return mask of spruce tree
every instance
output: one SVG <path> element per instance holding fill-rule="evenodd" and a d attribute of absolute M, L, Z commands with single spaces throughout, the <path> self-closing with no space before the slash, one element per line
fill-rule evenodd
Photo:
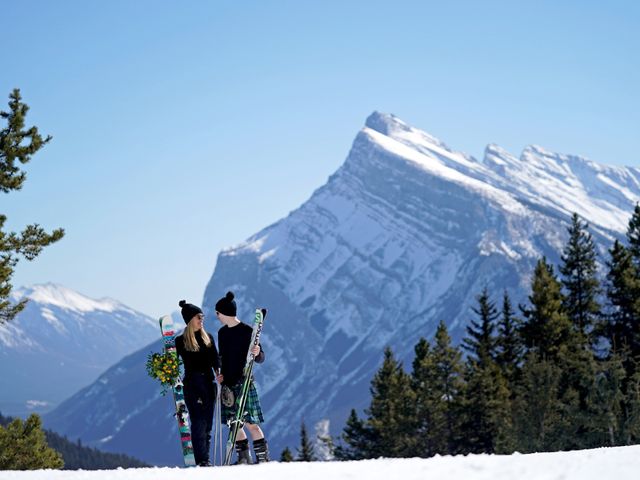
<path fill-rule="evenodd" d="M 438 454 L 455 454 L 461 451 L 460 425 L 461 419 L 462 404 L 464 393 L 464 366 L 462 360 L 462 354 L 459 348 L 453 346 L 445 324 L 441 321 L 437 328 L 434 341 L 432 362 L 434 366 L 433 395 L 440 398 L 439 409 L 429 432 L 430 442 Z"/>
<path fill-rule="evenodd" d="M 404 371 L 401 363 L 396 360 L 391 349 L 387 347 L 384 351 L 384 358 L 382 366 L 374 376 L 371 382 L 371 403 L 366 412 L 368 416 L 367 424 L 372 434 L 371 457 L 401 457 L 410 456 L 413 432 L 413 411 L 414 399 L 409 377 Z"/>
<path fill-rule="evenodd" d="M 368 458 L 373 458 L 371 446 L 372 446 L 373 435 L 370 428 L 366 425 L 364 420 L 359 418 L 355 409 L 352 409 L 347 420 L 339 441 L 335 447 L 334 454 L 337 460 L 358 460 Z"/>
<path fill-rule="evenodd" d="M 21 189 L 26 179 L 26 173 L 20 169 L 20 164 L 26 164 L 31 160 L 32 156 L 51 140 L 50 136 L 45 138 L 40 135 L 36 126 L 25 128 L 25 118 L 29 108 L 22 100 L 19 89 L 14 89 L 9 98 L 9 111 L 0 111 L 0 117 L 8 123 L 0 131 L 0 193 L 7 193 Z M 7 217 L 0 213 L 0 324 L 12 319 L 26 306 L 26 300 L 13 304 L 9 299 L 12 288 L 11 279 L 20 257 L 30 261 L 36 258 L 45 247 L 61 239 L 65 233 L 61 228 L 48 233 L 37 224 L 29 225 L 20 233 L 3 231 Z"/>
<path fill-rule="evenodd" d="M 638 270 L 634 264 L 630 250 L 624 247 L 617 239 L 609 251 L 610 259 L 607 263 L 608 270 L 606 295 L 611 307 L 604 329 L 605 335 L 611 343 L 612 352 L 622 352 L 626 350 L 631 357 L 640 358 L 640 280 L 638 280 Z"/>
<path fill-rule="evenodd" d="M 629 251 L 630 253 L 637 271 L 640 272 L 640 205 L 636 203 L 632 216 L 628 224 L 627 233 L 626 235 L 629 247 Z"/>
<path fill-rule="evenodd" d="M 496 362 L 502 373 L 503 377 L 507 380 L 510 390 L 512 391 L 516 381 L 522 355 L 522 343 L 519 334 L 519 321 L 516 317 L 506 288 L 503 294 L 503 298 L 501 314 L 498 320 L 496 343 Z"/>
<path fill-rule="evenodd" d="M 521 379 L 519 383 L 515 399 L 515 406 L 514 425 L 516 450 L 523 453 L 543 451 L 558 450 L 561 446 L 557 439 L 558 432 L 562 430 L 562 406 L 558 400 L 561 371 L 560 367 L 553 362 L 540 356 L 537 352 L 530 352 L 526 357 L 523 365 Z"/>
<path fill-rule="evenodd" d="M 472 359 L 468 359 L 466 379 L 466 385 L 464 393 L 462 436 L 461 442 L 465 453 L 511 453 L 514 446 L 510 393 L 507 381 L 498 367 L 493 361 L 482 364 Z"/>
<path fill-rule="evenodd" d="M 495 306 L 495 303 L 490 300 L 487 287 L 485 287 L 480 295 L 476 297 L 478 303 L 477 307 L 473 307 L 473 311 L 478 317 L 478 319 L 472 319 L 466 329 L 467 335 L 463 341 L 463 348 L 471 354 L 474 361 L 478 363 L 481 368 L 492 364 L 496 355 L 496 340 L 494 336 L 495 324 L 498 317 L 498 312 Z"/>
<path fill-rule="evenodd" d="M 309 438 L 307 433 L 306 426 L 303 419 L 301 423 L 300 436 L 300 446 L 298 450 L 298 454 L 295 461 L 300 461 L 309 462 L 316 461 L 316 459 L 313 445 Z"/>
<path fill-rule="evenodd" d="M 47 445 L 40 417 L 32 413 L 24 423 L 21 419 L 15 419 L 5 427 L 0 426 L 0 470 L 23 470 L 46 469 L 61 469 L 64 465 L 61 455 Z"/>
<path fill-rule="evenodd" d="M 546 262 L 546 258 L 542 257 L 537 263 L 534 271 L 529 299 L 530 307 L 521 307 L 526 320 L 521 327 L 521 335 L 525 346 L 529 352 L 534 352 L 541 358 L 553 360 L 558 357 L 562 349 L 566 349 L 568 344 L 574 340 L 571 323 L 563 308 L 563 297 L 560 284 L 556 277 L 552 266 Z"/>
<path fill-rule="evenodd" d="M 281 452 L 280 461 L 280 462 L 284 462 L 286 463 L 291 462 L 295 461 L 294 460 L 292 453 L 288 447 L 284 447 L 286 448 Z"/>
<path fill-rule="evenodd" d="M 581 334 L 583 342 L 589 345 L 592 339 L 590 337 L 594 324 L 600 313 L 600 306 L 597 299 L 599 292 L 599 282 L 597 278 L 596 253 L 592 237 L 588 231 L 588 224 L 582 221 L 575 212 L 572 217 L 572 222 L 568 230 L 569 238 L 561 257 L 562 263 L 559 269 L 562 275 L 562 283 L 565 289 L 564 308 L 575 329 Z"/>
<path fill-rule="evenodd" d="M 446 451 L 446 444 L 437 437 L 435 431 L 443 429 L 446 407 L 442 397 L 442 391 L 438 383 L 438 375 L 434 355 L 427 339 L 421 338 L 414 347 L 415 355 L 412 366 L 411 381 L 412 389 L 415 395 L 414 414 L 414 422 L 413 455 L 425 458 Z"/>

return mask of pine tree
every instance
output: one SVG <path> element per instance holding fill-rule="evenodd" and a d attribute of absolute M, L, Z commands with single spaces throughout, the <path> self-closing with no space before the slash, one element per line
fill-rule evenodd
<path fill-rule="evenodd" d="M 461 448 L 460 428 L 462 404 L 465 386 L 463 372 L 462 354 L 459 348 L 453 346 L 445 324 L 441 321 L 437 328 L 434 340 L 433 353 L 434 375 L 432 395 L 438 395 L 440 399 L 440 405 L 429 432 L 430 442 L 434 447 L 437 454 L 455 454 L 460 452 Z"/>
<path fill-rule="evenodd" d="M 429 342 L 425 338 L 420 338 L 414 349 L 415 354 L 412 366 L 411 381 L 411 387 L 415 395 L 414 416 L 414 434 L 413 445 L 414 455 L 426 458 L 430 457 L 443 450 L 438 448 L 438 444 L 431 432 L 438 420 L 444 418 L 444 403 L 442 399 L 440 390 L 436 386 L 436 367 Z"/>
<path fill-rule="evenodd" d="M 365 424 L 364 420 L 359 418 L 355 409 L 352 409 L 342 433 L 340 440 L 335 447 L 334 454 L 337 460 L 358 460 L 368 458 L 373 458 L 371 451 L 372 439 L 373 435 L 370 428 Z"/>
<path fill-rule="evenodd" d="M 562 277 L 562 283 L 566 291 L 563 304 L 565 310 L 574 327 L 582 335 L 582 341 L 589 345 L 592 339 L 590 338 L 593 326 L 600 313 L 600 306 L 597 299 L 599 292 L 599 282 L 597 278 L 596 253 L 592 237 L 588 231 L 588 224 L 581 221 L 578 215 L 574 212 L 571 225 L 568 229 L 569 238 L 561 257 L 562 263 L 560 270 Z"/>
<path fill-rule="evenodd" d="M 626 233 L 630 253 L 637 271 L 640 272 L 640 205 L 636 203 L 632 216 L 628 224 L 627 235 Z"/>
<path fill-rule="evenodd" d="M 61 469 L 64 465 L 60 454 L 47 446 L 40 417 L 32 413 L 24 423 L 21 419 L 15 419 L 5 427 L 0 426 L 0 470 L 28 470 L 49 468 L 54 469 Z"/>
<path fill-rule="evenodd" d="M 307 432 L 305 424 L 303 420 L 301 423 L 300 438 L 300 446 L 298 450 L 298 454 L 295 461 L 300 461 L 309 462 L 316 461 L 316 459 L 313 445 L 310 441 Z"/>
<path fill-rule="evenodd" d="M 470 358 L 467 365 L 466 386 L 464 393 L 464 410 L 462 430 L 462 444 L 464 448 L 464 453 L 511 453 L 514 446 L 510 393 L 507 382 L 497 365 L 492 362 L 488 362 L 483 365 Z"/>
<path fill-rule="evenodd" d="M 601 362 L 598 366 L 598 371 L 595 377 L 593 387 L 590 391 L 587 401 L 589 416 L 593 426 L 588 443 L 592 447 L 621 445 L 623 434 L 623 423 L 624 395 L 622 390 L 626 375 L 620 355 L 614 353 L 610 358 Z"/>
<path fill-rule="evenodd" d="M 558 400 L 561 369 L 553 362 L 541 357 L 537 352 L 531 352 L 526 356 L 522 370 L 522 376 L 516 393 L 514 422 L 516 442 L 516 450 L 523 453 L 557 450 L 562 447 L 557 440 L 558 431 L 562 430 L 562 406 Z"/>
<path fill-rule="evenodd" d="M 534 271 L 529 299 L 530 308 L 521 308 L 526 320 L 521 327 L 521 335 L 525 346 L 529 352 L 534 352 L 541 358 L 553 360 L 559 356 L 561 350 L 566 348 L 573 340 L 571 323 L 563 308 L 563 298 L 560 284 L 556 277 L 552 266 L 546 262 L 546 258 L 542 257 L 537 263 Z"/>
<path fill-rule="evenodd" d="M 612 351 L 617 352 L 627 351 L 631 357 L 640 358 L 640 280 L 638 280 L 638 270 L 634 264 L 630 250 L 624 247 L 620 242 L 616 240 L 613 247 L 609 250 L 610 259 L 607 263 L 608 269 L 606 294 L 612 310 L 607 317 L 607 321 L 604 327 L 604 333 L 610 342 Z"/>
<path fill-rule="evenodd" d="M 372 434 L 371 457 L 403 457 L 411 455 L 410 449 L 412 444 L 413 428 L 414 423 L 412 413 L 414 401 L 413 393 L 410 387 L 410 378 L 404 371 L 401 363 L 396 360 L 391 349 L 387 347 L 384 352 L 384 358 L 382 366 L 372 379 L 370 391 L 372 397 L 370 406 L 366 411 L 368 416 L 367 424 Z"/>
<path fill-rule="evenodd" d="M 520 327 L 518 319 L 515 317 L 510 298 L 506 289 L 503 295 L 503 301 L 501 314 L 498 321 L 496 343 L 496 362 L 502 373 L 503 377 L 507 380 L 509 388 L 512 392 L 516 381 L 522 355 L 522 343 L 518 332 Z"/>
<path fill-rule="evenodd" d="M 0 192 L 7 193 L 21 189 L 26 179 L 26 175 L 15 162 L 25 164 L 31 160 L 32 156 L 51 140 L 50 136 L 43 138 L 35 126 L 25 129 L 25 118 L 29 108 L 22 100 L 19 89 L 14 89 L 10 95 L 9 112 L 0 111 L 0 118 L 7 121 L 6 127 L 0 130 Z M 63 229 L 58 229 L 49 234 L 37 224 L 27 226 L 21 233 L 3 231 L 4 225 L 7 219 L 5 215 L 0 214 L 0 324 L 12 319 L 26 306 L 26 300 L 13 304 L 9 299 L 12 287 L 10 282 L 20 257 L 30 261 L 34 259 L 39 255 L 43 248 L 57 241 L 63 237 L 64 233 Z"/>
<path fill-rule="evenodd" d="M 487 366 L 493 362 L 496 355 L 496 341 L 494 337 L 495 323 L 498 317 L 498 313 L 494 303 L 490 300 L 487 287 L 485 287 L 480 295 L 476 297 L 478 304 L 473 310 L 479 318 L 478 320 L 472 319 L 466 329 L 467 335 L 463 341 L 463 348 L 471 354 L 474 361 L 478 363 L 481 368 Z"/>
<path fill-rule="evenodd" d="M 281 452 L 280 461 L 280 462 L 284 462 L 286 463 L 291 462 L 295 461 L 294 460 L 292 453 L 288 447 L 284 447 L 286 448 Z"/>

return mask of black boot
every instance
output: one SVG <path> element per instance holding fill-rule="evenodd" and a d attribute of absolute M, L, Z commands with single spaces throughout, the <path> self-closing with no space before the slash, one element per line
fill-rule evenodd
<path fill-rule="evenodd" d="M 253 447 L 256 458 L 257 463 L 265 463 L 270 461 L 269 456 L 268 445 L 265 438 L 253 441 Z"/>
<path fill-rule="evenodd" d="M 253 464 L 253 462 L 249 450 L 248 438 L 243 440 L 236 441 L 235 445 L 237 457 L 236 465 L 241 464 Z"/>

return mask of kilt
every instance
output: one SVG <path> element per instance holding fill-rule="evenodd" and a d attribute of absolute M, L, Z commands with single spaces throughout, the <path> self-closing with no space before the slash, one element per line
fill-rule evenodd
<path fill-rule="evenodd" d="M 253 380 L 250 384 L 245 407 L 244 421 L 253 424 L 259 424 L 264 422 L 263 415 L 258 395 Z M 235 401 L 233 406 L 227 408 L 223 403 L 221 406 L 221 423 L 224 424 L 234 419 L 236 412 L 236 405 Z M 242 389 L 242 382 L 230 388 L 232 389 L 235 399 L 237 399 Z"/>

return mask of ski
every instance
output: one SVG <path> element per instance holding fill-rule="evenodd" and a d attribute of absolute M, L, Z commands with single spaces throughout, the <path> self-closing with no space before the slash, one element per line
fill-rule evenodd
<path fill-rule="evenodd" d="M 182 379 L 178 376 L 172 388 L 175 410 L 175 416 L 177 420 L 180 437 L 182 452 L 185 466 L 195 466 L 195 460 L 191 437 L 191 433 L 189 420 L 189 416 L 184 398 L 183 386 Z M 175 340 L 176 335 L 173 321 L 171 317 L 167 315 L 160 318 L 159 321 L 163 339 L 165 352 L 177 359 Z"/>
<path fill-rule="evenodd" d="M 260 337 L 265 316 L 267 312 L 266 309 L 256 309 L 253 325 L 253 330 L 248 352 L 243 373 L 243 380 L 241 392 L 237 397 L 235 402 L 236 410 L 234 418 L 228 422 L 229 430 L 228 440 L 226 446 L 225 457 L 223 465 L 229 465 L 231 461 L 238 432 L 244 423 L 245 409 L 248 394 L 251 381 L 254 362 L 254 356 L 251 351 L 253 347 L 259 344 Z"/>

